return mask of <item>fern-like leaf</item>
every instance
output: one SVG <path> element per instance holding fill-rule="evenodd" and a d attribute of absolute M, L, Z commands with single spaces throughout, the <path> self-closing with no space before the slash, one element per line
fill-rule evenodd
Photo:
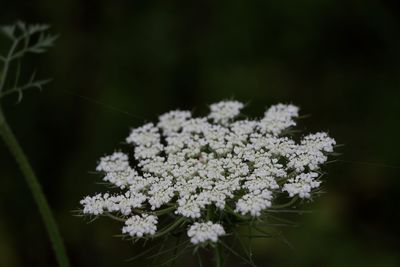
<path fill-rule="evenodd" d="M 46 52 L 54 43 L 58 36 L 47 33 L 50 25 L 42 24 L 36 24 L 28 25 L 21 21 L 19 21 L 13 25 L 1 26 L 0 31 L 3 35 L 12 40 L 9 50 L 6 54 L 0 54 L 0 63 L 3 63 L 0 73 L 0 99 L 8 95 L 16 93 L 18 96 L 18 102 L 22 101 L 23 92 L 29 89 L 36 88 L 41 90 L 44 85 L 50 81 L 48 80 L 36 80 L 35 76 L 35 72 L 31 75 L 27 82 L 21 84 L 19 80 L 20 79 L 21 61 L 25 54 L 30 53 L 38 54 Z M 16 65 L 16 73 L 13 86 L 8 85 L 10 80 L 8 73 L 12 65 Z"/>

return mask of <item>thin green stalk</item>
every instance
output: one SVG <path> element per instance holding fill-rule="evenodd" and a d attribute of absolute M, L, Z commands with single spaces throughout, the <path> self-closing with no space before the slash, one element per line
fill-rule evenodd
<path fill-rule="evenodd" d="M 219 245 L 217 243 L 214 248 L 215 265 L 217 267 L 221 267 L 223 266 L 222 261 L 223 260 L 222 257 Z"/>
<path fill-rule="evenodd" d="M 166 209 L 158 210 L 153 212 L 154 215 L 159 216 L 169 213 L 177 208 L 175 207 L 177 206 L 171 206 L 173 207 L 164 208 Z"/>
<path fill-rule="evenodd" d="M 234 255 L 238 257 L 244 261 L 251 266 L 255 267 L 254 263 L 251 262 L 253 261 L 250 261 L 241 255 L 230 247 L 220 240 L 219 242 L 223 247 L 224 248 L 226 249 Z"/>
<path fill-rule="evenodd" d="M 295 197 L 291 199 L 292 200 L 288 202 L 280 205 L 274 205 L 270 208 L 275 209 L 279 209 L 288 207 L 293 205 L 298 199 L 298 197 Z"/>
<path fill-rule="evenodd" d="M 178 253 L 178 245 L 180 244 L 181 236 L 181 232 L 176 238 L 176 242 L 175 246 L 176 245 L 175 249 L 173 253 L 173 260 L 171 264 L 171 267 L 174 267 L 176 262 L 177 257 L 176 256 Z"/>
<path fill-rule="evenodd" d="M 117 221 L 124 222 L 127 220 L 122 218 L 121 218 L 110 213 L 105 213 L 105 217 L 106 216 L 112 219 Z"/>
<path fill-rule="evenodd" d="M 0 134 L 4 142 L 15 159 L 18 164 L 21 171 L 24 176 L 29 188 L 38 207 L 43 221 L 51 241 L 53 249 L 55 253 L 57 261 L 60 267 L 70 267 L 69 262 L 65 250 L 61 236 L 51 210 L 40 185 L 32 168 L 26 156 L 13 133 L 6 121 L 0 106 Z"/>
<path fill-rule="evenodd" d="M 10 63 L 12 59 L 13 54 L 18 44 L 19 40 L 17 39 L 18 40 L 13 40 L 13 43 L 9 51 L 7 56 L 4 60 L 3 74 L 0 83 L 0 94 L 3 89 L 5 84 L 7 75 L 8 75 L 8 71 L 10 66 Z"/>
<path fill-rule="evenodd" d="M 199 267 L 203 267 L 203 265 L 201 255 L 199 250 L 196 254 L 197 254 L 198 264 Z"/>
<path fill-rule="evenodd" d="M 185 221 L 185 219 L 186 218 L 182 217 L 181 218 L 177 220 L 172 224 L 166 227 L 154 235 L 154 237 L 159 237 L 172 231 L 173 230 Z"/>

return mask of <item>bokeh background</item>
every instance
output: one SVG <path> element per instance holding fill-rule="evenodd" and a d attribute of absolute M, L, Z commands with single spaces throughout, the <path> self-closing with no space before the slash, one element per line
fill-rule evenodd
<path fill-rule="evenodd" d="M 250 104 L 245 112 L 250 116 L 260 116 L 267 106 L 279 102 L 294 103 L 301 107 L 303 114 L 312 114 L 299 125 L 305 131 L 326 130 L 343 145 L 338 162 L 327 166 L 328 175 L 325 184 L 327 194 L 306 207 L 314 212 L 296 217 L 300 227 L 293 229 L 281 229 L 293 248 L 274 238 L 254 245 L 259 266 L 400 266 L 399 243 L 400 131 L 400 2 L 391 0 L 213 1 L 119 1 L 70 0 L 66 1 L 34 0 L 0 1 L 0 25 L 18 21 L 51 23 L 53 32 L 60 34 L 56 46 L 45 56 L 28 58 L 28 66 L 36 66 L 40 77 L 53 77 L 53 82 L 42 92 L 28 92 L 20 105 L 12 97 L 5 100 L 3 106 L 11 124 L 32 162 L 59 223 L 73 266 L 145 266 L 148 262 L 124 262 L 141 250 L 113 236 L 119 233 L 119 224 L 105 219 L 89 224 L 72 215 L 82 196 L 103 190 L 98 177 L 91 174 L 99 157 L 120 147 L 130 128 L 155 119 L 159 114 L 176 108 L 193 110 L 200 115 L 206 113 L 208 104 L 230 97 Z M 4 145 L 0 144 L 0 266 L 56 266 L 49 242 L 37 210 L 21 174 Z M 195 266 L 188 256 L 180 262 L 181 266 Z"/>

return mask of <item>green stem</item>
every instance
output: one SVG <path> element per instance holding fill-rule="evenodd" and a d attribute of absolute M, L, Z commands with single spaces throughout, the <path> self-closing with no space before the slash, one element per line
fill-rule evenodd
<path fill-rule="evenodd" d="M 291 199 L 292 200 L 288 202 L 280 205 L 274 205 L 270 208 L 275 209 L 279 209 L 291 206 L 298 200 L 298 197 L 295 197 Z"/>
<path fill-rule="evenodd" d="M 45 225 L 52 244 L 53 249 L 55 253 L 57 261 L 60 267 L 70 267 L 69 262 L 64 247 L 63 242 L 56 223 L 48 203 L 43 192 L 40 184 L 37 179 L 35 174 L 27 158 L 13 133 L 6 121 L 0 106 L 0 134 L 6 145 L 18 164 L 23 175 L 37 205 L 43 221 Z"/>
<path fill-rule="evenodd" d="M 176 262 L 178 252 L 178 248 L 180 243 L 181 236 L 181 232 L 176 238 L 176 242 L 175 247 L 173 254 L 173 260 L 171 264 L 171 267 L 174 267 Z"/>
<path fill-rule="evenodd" d="M 182 217 L 181 218 L 177 220 L 172 224 L 166 227 L 162 230 L 154 235 L 154 237 L 158 237 L 163 236 L 163 235 L 168 233 L 173 230 L 185 221 L 185 219 L 186 218 Z"/>
<path fill-rule="evenodd" d="M 164 208 L 166 209 L 158 210 L 153 212 L 154 215 L 159 216 L 169 213 L 177 208 L 175 207 L 177 206 L 171 206 L 173 207 Z"/>
<path fill-rule="evenodd" d="M 219 245 L 217 243 L 214 248 L 215 265 L 217 267 L 221 267 L 223 266 L 222 261 L 222 257 Z"/>
<path fill-rule="evenodd" d="M 3 74 L 1 78 L 0 85 L 0 93 L 3 89 L 6 81 L 6 77 L 7 77 L 10 65 L 10 62 L 12 59 L 13 54 L 19 42 L 19 39 L 15 39 L 14 41 L 13 39 L 13 43 L 9 51 L 7 56 L 4 60 L 4 63 Z"/>
<path fill-rule="evenodd" d="M 127 220 L 122 218 L 121 218 L 110 213 L 105 213 L 105 217 L 106 216 L 112 219 L 117 221 L 124 222 Z"/>

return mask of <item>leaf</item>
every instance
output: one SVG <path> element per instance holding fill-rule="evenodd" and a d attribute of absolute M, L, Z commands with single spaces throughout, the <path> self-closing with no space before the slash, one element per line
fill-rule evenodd
<path fill-rule="evenodd" d="M 53 46 L 55 41 L 58 37 L 57 35 L 48 35 L 41 33 L 37 41 L 37 43 L 31 46 L 26 49 L 26 52 L 37 53 L 43 53 L 49 48 Z"/>
<path fill-rule="evenodd" d="M 26 24 L 25 23 L 21 21 L 17 21 L 16 25 L 17 25 L 19 29 L 23 32 L 26 32 Z"/>
<path fill-rule="evenodd" d="M 34 81 L 34 75 L 33 73 L 30 79 L 26 84 L 22 86 L 18 86 L 4 91 L 5 92 L 0 93 L 0 98 L 16 93 L 18 94 L 17 104 L 18 103 L 20 103 L 22 99 L 23 95 L 23 92 L 30 89 L 35 88 L 39 89 L 41 91 L 44 85 L 50 82 L 52 80 L 50 79 L 40 80 Z"/>
<path fill-rule="evenodd" d="M 42 32 L 47 30 L 51 27 L 49 25 L 43 24 L 33 24 L 35 25 L 30 25 L 28 28 L 28 32 L 31 36 L 32 35 L 38 32 Z"/>
<path fill-rule="evenodd" d="M 15 31 L 15 27 L 16 29 L 15 25 L 6 25 L 8 26 L 4 26 L 0 28 L 2 33 L 6 35 L 8 37 L 12 39 L 16 38 L 15 37 L 14 35 Z"/>
<path fill-rule="evenodd" d="M 8 25 L 0 27 L 0 31 L 8 37 L 12 39 L 13 43 L 10 48 L 7 57 L 0 56 L 0 61 L 4 62 L 3 70 L 5 70 L 1 77 L 0 90 L 0 98 L 16 93 L 18 95 L 17 102 L 21 101 L 23 97 L 23 91 L 34 88 L 41 90 L 44 85 L 51 80 L 36 80 L 34 72 L 26 84 L 19 84 L 20 71 L 23 72 L 20 68 L 20 61 L 26 53 L 37 53 L 37 54 L 46 52 L 48 48 L 52 47 L 58 36 L 46 33 L 46 32 L 51 26 L 43 24 L 38 24 L 28 25 L 21 21 L 17 21 L 14 25 Z M 8 71 L 10 68 L 18 59 L 14 83 L 12 88 L 4 88 L 9 75 Z"/>

